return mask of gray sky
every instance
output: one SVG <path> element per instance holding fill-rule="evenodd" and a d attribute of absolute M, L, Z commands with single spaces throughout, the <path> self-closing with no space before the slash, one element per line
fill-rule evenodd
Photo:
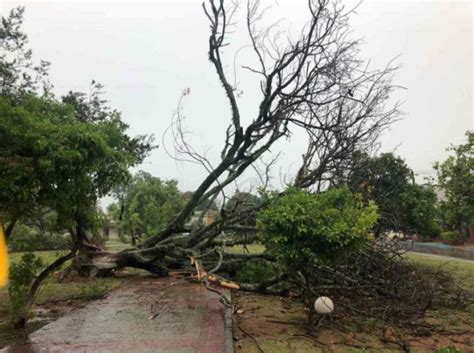
<path fill-rule="evenodd" d="M 111 106 L 121 111 L 133 134 L 155 134 L 160 145 L 162 132 L 167 127 L 182 90 L 189 87 L 192 93 L 185 100 L 184 110 L 187 129 L 193 132 L 192 140 L 198 149 L 210 147 L 209 156 L 215 160 L 222 147 L 223 138 L 230 114 L 225 97 L 212 67 L 207 60 L 208 24 L 200 6 L 201 1 L 96 2 L 58 1 L 16 1 L 0 0 L 2 14 L 17 5 L 26 5 L 25 27 L 36 59 L 45 59 L 52 62 L 51 75 L 57 94 L 65 94 L 69 89 L 87 91 L 91 79 L 104 83 Z M 473 79 L 472 2 L 447 1 L 365 1 L 351 19 L 355 37 L 365 37 L 365 43 L 361 54 L 379 68 L 399 54 L 398 63 L 403 65 L 396 76 L 396 83 L 408 88 L 397 95 L 403 102 L 404 120 L 398 122 L 382 138 L 382 151 L 397 151 L 414 171 L 430 171 L 433 162 L 446 157 L 445 148 L 451 143 L 461 143 L 466 129 L 474 129 L 472 85 Z M 162 178 L 177 178 L 182 190 L 194 189 L 205 174 L 200 167 L 189 165 L 178 165 L 159 147 L 140 168 Z M 268 21 L 283 18 L 290 31 L 295 31 L 308 20 L 305 0 L 269 1 L 263 3 L 278 4 L 269 14 Z M 240 102 L 245 116 L 250 119 L 256 111 L 258 102 L 258 81 L 250 73 L 237 70 L 237 81 L 243 92 Z M 279 145 L 275 152 L 282 148 L 284 154 L 276 174 L 291 172 L 299 161 L 304 142 L 294 136 L 288 145 Z M 245 34 L 237 31 L 233 36 L 233 45 L 227 49 L 228 73 L 233 76 L 233 54 L 246 40 Z M 250 54 L 243 49 L 237 57 L 238 64 L 247 63 Z"/>

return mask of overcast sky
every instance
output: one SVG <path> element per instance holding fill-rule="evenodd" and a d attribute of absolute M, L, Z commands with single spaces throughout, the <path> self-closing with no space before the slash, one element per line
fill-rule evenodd
<path fill-rule="evenodd" d="M 0 0 L 2 15 L 16 5 L 26 5 L 25 25 L 35 57 L 52 61 L 51 78 L 58 95 L 71 90 L 87 91 L 91 80 L 95 79 L 105 85 L 109 105 L 121 111 L 133 134 L 154 134 L 161 145 L 161 135 L 168 125 L 183 88 L 191 88 L 191 93 L 185 100 L 184 110 L 187 129 L 193 132 L 192 140 L 198 149 L 210 148 L 209 157 L 216 158 L 222 147 L 223 138 L 229 117 L 229 109 L 213 68 L 207 60 L 208 24 L 201 8 L 201 1 L 95 2 L 59 1 L 16 1 Z M 403 101 L 404 120 L 396 123 L 382 138 L 382 151 L 393 151 L 402 156 L 411 168 L 420 173 L 430 172 L 433 162 L 446 157 L 445 149 L 449 144 L 462 142 L 466 130 L 474 128 L 472 87 L 473 77 L 472 3 L 468 1 L 364 1 L 352 18 L 354 37 L 365 37 L 361 55 L 370 59 L 374 68 L 383 66 L 393 57 L 400 55 L 397 61 L 401 66 L 395 82 L 407 88 L 396 96 Z M 160 177 L 178 179 L 181 190 L 192 190 L 206 173 L 196 166 L 175 164 L 160 146 L 140 168 Z M 289 31 L 296 30 L 309 19 L 305 0 L 282 1 L 262 1 L 275 6 L 267 19 L 271 21 L 284 18 Z M 258 81 L 250 73 L 237 70 L 237 81 L 243 92 L 240 101 L 245 117 L 254 117 L 258 102 Z M 287 146 L 278 146 L 284 153 L 276 174 L 291 173 L 299 161 L 304 142 L 294 137 Z M 233 45 L 228 48 L 228 72 L 233 78 L 233 57 L 235 50 L 245 44 L 246 34 L 238 31 L 231 37 Z M 243 49 L 237 57 L 237 67 L 250 59 Z"/>

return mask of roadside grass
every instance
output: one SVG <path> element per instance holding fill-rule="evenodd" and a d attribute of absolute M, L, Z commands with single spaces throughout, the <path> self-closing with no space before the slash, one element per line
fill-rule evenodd
<path fill-rule="evenodd" d="M 106 242 L 106 246 L 107 250 L 112 251 L 120 251 L 132 247 L 132 245 L 123 242 L 118 239 L 114 239 L 112 240 L 107 240 Z"/>
<path fill-rule="evenodd" d="M 427 266 L 435 268 L 440 268 L 452 273 L 454 277 L 458 280 L 459 284 L 463 287 L 474 291 L 474 261 L 469 262 L 468 260 L 457 259 L 447 259 L 442 257 L 438 257 L 417 253 L 410 252 L 404 255 L 410 260 L 418 264 Z"/>
<path fill-rule="evenodd" d="M 293 352 L 393 352 L 404 351 L 399 345 L 385 342 L 386 340 L 375 333 L 361 331 L 351 327 L 346 327 L 342 330 L 316 328 L 313 333 L 314 337 L 309 336 L 305 327 L 296 323 L 305 323 L 305 314 L 302 304 L 297 301 L 275 296 L 238 292 L 233 292 L 233 301 L 241 312 L 237 317 L 238 326 L 234 330 L 234 335 L 238 338 L 234 343 L 235 353 L 247 353 L 260 352 L 255 340 L 264 352 L 288 353 Z M 413 336 L 408 331 L 392 328 L 394 333 L 410 344 L 410 352 L 469 352 L 474 345 L 474 304 L 463 310 L 431 310 L 427 312 L 426 322 L 438 326 L 439 332 L 425 337 Z M 408 260 L 420 265 L 441 268 L 451 273 L 457 280 L 462 287 L 474 291 L 474 263 L 461 260 L 450 260 L 413 253 L 408 253 L 404 255 Z M 260 244 L 252 244 L 247 247 L 250 253 L 260 253 L 264 251 L 264 246 Z M 238 245 L 227 249 L 230 253 L 244 253 L 243 246 Z M 238 325 L 245 330 L 252 338 L 240 330 Z"/>
<path fill-rule="evenodd" d="M 246 246 L 246 249 L 247 247 L 249 253 L 254 254 L 262 253 L 265 249 L 265 246 L 261 244 L 255 243 Z M 225 250 L 230 253 L 239 254 L 246 253 L 246 251 L 243 245 L 234 245 L 236 246 L 229 247 Z"/>

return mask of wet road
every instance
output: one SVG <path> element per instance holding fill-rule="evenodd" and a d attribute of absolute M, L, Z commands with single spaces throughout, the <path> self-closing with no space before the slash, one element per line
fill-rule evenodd
<path fill-rule="evenodd" d="M 219 296 L 207 290 L 203 285 L 190 283 L 183 280 L 172 278 L 157 279 L 151 278 L 139 278 L 133 280 L 114 291 L 105 299 L 93 302 L 47 325 L 30 335 L 29 341 L 23 344 L 4 348 L 0 353 L 49 352 L 90 352 L 99 353 L 112 352 L 201 353 L 232 352 L 231 320 L 223 305 L 219 301 Z"/>

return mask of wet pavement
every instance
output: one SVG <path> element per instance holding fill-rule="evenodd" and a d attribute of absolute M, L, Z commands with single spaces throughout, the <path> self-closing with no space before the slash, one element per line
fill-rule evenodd
<path fill-rule="evenodd" d="M 96 353 L 115 352 L 127 352 L 142 353 L 146 352 L 167 353 L 232 353 L 232 325 L 230 314 L 219 301 L 220 296 L 209 291 L 202 285 L 190 283 L 182 279 L 170 278 L 159 279 L 147 277 L 132 280 L 111 293 L 104 299 L 92 302 L 86 306 L 56 320 L 30 335 L 28 342 L 4 348 L 0 353 L 49 352 L 92 352 Z"/>

